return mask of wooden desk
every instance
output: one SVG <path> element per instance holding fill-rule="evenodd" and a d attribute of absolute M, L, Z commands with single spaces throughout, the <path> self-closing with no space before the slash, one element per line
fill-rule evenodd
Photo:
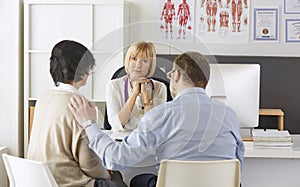
<path fill-rule="evenodd" d="M 280 109 L 259 109 L 259 115 L 272 116 L 278 116 L 278 130 L 280 131 L 284 130 L 284 112 Z"/>

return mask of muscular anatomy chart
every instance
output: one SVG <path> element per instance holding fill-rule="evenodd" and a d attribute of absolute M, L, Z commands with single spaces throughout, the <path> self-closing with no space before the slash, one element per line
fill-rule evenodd
<path fill-rule="evenodd" d="M 218 6 L 217 1 L 215 0 L 202 0 L 201 8 L 202 6 L 202 9 L 205 5 L 206 14 L 207 24 L 208 29 L 207 30 L 209 33 L 210 31 L 215 32 L 216 30 L 215 31 L 216 21 L 216 17 Z M 202 17 L 203 19 L 203 16 Z"/>
<path fill-rule="evenodd" d="M 179 17 L 177 17 L 179 21 L 179 25 L 180 27 L 178 31 L 178 39 L 182 38 L 181 37 L 181 33 L 183 32 L 183 39 L 186 39 L 185 34 L 186 36 L 186 29 L 188 20 L 191 20 L 190 15 L 190 13 L 191 15 L 189 6 L 186 1 L 187 0 L 183 0 L 183 2 L 179 5 L 177 15 Z"/>
<path fill-rule="evenodd" d="M 174 3 L 170 0 L 166 0 L 168 1 L 164 4 L 161 17 L 161 20 L 164 20 L 165 26 L 161 26 L 162 29 L 165 29 L 165 38 L 167 39 L 169 36 L 172 40 L 173 38 L 173 31 L 172 27 L 173 23 L 173 19 L 175 19 L 175 7 Z"/>
<path fill-rule="evenodd" d="M 249 12 L 249 0 L 199 0 L 200 6 L 196 7 L 196 12 L 198 12 L 196 17 L 197 35 L 199 39 L 207 43 L 249 43 L 249 26 L 248 22 Z"/>
<path fill-rule="evenodd" d="M 161 38 L 166 39 L 164 40 L 179 41 L 189 41 L 193 40 L 194 18 L 193 20 L 194 11 L 193 6 L 194 8 L 194 1 L 192 0 L 162 0 L 161 4 L 160 17 L 161 22 L 160 27 Z"/>

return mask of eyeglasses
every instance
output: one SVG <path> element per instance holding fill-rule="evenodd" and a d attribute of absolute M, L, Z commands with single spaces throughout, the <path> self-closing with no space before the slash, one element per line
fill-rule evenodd
<path fill-rule="evenodd" d="M 166 74 L 166 77 L 169 79 L 171 79 L 171 74 L 175 72 L 177 69 L 174 69 L 170 71 Z"/>

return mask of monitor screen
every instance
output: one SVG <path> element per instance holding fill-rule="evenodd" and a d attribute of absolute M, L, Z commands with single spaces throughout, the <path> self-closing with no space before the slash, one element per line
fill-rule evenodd
<path fill-rule="evenodd" d="M 240 121 L 241 128 L 252 128 L 258 126 L 259 113 L 260 79 L 260 64 L 210 64 L 211 69 L 211 73 L 210 78 L 208 84 L 206 88 L 206 93 L 213 99 L 217 99 L 225 103 L 234 109 Z"/>

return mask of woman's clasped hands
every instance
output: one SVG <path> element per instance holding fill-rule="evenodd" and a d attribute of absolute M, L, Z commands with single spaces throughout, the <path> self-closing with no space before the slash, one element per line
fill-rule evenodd
<path fill-rule="evenodd" d="M 150 101 L 151 97 L 151 88 L 152 90 L 151 80 L 148 78 L 141 78 L 143 77 L 135 79 L 135 81 L 131 81 L 133 94 L 137 95 L 141 94 L 142 97 L 144 102 L 146 103 Z"/>

